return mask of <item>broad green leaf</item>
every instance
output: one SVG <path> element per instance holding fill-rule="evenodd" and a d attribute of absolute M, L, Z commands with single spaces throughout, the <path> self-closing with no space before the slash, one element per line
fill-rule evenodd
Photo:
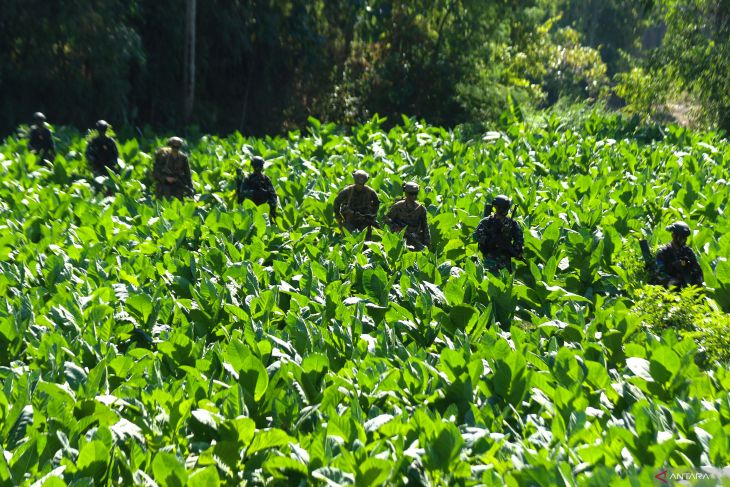
<path fill-rule="evenodd" d="M 188 479 L 188 475 L 183 464 L 178 459 L 175 455 L 164 452 L 158 452 L 155 456 L 152 462 L 152 470 L 154 474 L 154 480 L 162 487 L 182 487 L 186 485 Z"/>
<path fill-rule="evenodd" d="M 636 357 L 631 357 L 626 359 L 626 363 L 627 367 L 634 375 L 643 379 L 649 382 L 653 382 L 654 380 L 652 376 L 650 371 L 651 367 L 649 361 L 645 359 Z"/>
<path fill-rule="evenodd" d="M 88 443 L 80 450 L 76 465 L 80 476 L 93 478 L 96 482 L 100 481 L 106 470 L 109 462 L 110 449 L 104 443 L 98 440 L 95 440 Z"/>
<path fill-rule="evenodd" d="M 283 431 L 279 429 L 268 429 L 266 430 L 257 430 L 251 443 L 246 452 L 246 456 L 250 456 L 259 451 L 271 448 L 279 448 L 294 440 Z"/>
<path fill-rule="evenodd" d="M 128 310 L 140 320 L 140 324 L 142 325 L 146 324 L 152 311 L 153 305 L 152 299 L 147 294 L 135 294 L 126 298 L 125 304 Z"/>
<path fill-rule="evenodd" d="M 187 487 L 215 487 L 220 485 L 220 480 L 217 469 L 213 466 L 209 466 L 204 468 L 193 471 L 188 478 L 187 483 Z"/>

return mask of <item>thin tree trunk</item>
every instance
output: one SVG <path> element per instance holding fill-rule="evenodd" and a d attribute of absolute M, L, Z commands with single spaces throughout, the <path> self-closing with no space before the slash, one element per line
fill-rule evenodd
<path fill-rule="evenodd" d="M 184 92 L 184 117 L 185 123 L 191 122 L 195 96 L 195 56 L 196 34 L 196 0 L 186 0 L 185 48 Z"/>

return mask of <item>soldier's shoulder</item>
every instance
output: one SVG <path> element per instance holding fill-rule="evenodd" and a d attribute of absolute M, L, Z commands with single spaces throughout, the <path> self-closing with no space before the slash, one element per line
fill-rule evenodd
<path fill-rule="evenodd" d="M 666 244 L 659 247 L 656 253 L 657 257 L 662 256 L 668 254 L 672 252 L 672 245 L 670 244 Z"/>
<path fill-rule="evenodd" d="M 404 207 L 405 205 L 405 200 L 398 200 L 394 202 L 391 207 L 395 209 L 399 209 Z"/>
<path fill-rule="evenodd" d="M 171 148 L 167 147 L 160 147 L 155 151 L 155 155 L 158 156 L 168 155 L 172 153 Z"/>
<path fill-rule="evenodd" d="M 686 245 L 683 247 L 682 248 L 682 252 L 687 255 L 690 255 L 696 257 L 695 253 L 692 249 L 692 248 Z"/>

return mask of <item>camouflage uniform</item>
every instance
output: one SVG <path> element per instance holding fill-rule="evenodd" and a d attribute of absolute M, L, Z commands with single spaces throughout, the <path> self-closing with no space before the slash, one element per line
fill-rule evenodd
<path fill-rule="evenodd" d="M 114 171 L 118 171 L 118 159 L 119 153 L 115 140 L 106 135 L 107 122 L 99 121 L 96 126 L 100 133 L 88 143 L 85 154 L 88 162 L 95 176 L 103 175 L 107 175 L 106 167 Z"/>
<path fill-rule="evenodd" d="M 668 287 L 676 287 L 681 288 L 691 285 L 702 286 L 704 277 L 694 252 L 686 244 L 686 239 L 691 233 L 688 225 L 683 222 L 677 222 L 666 228 L 673 233 L 673 242 L 660 248 L 656 255 L 655 270 L 655 283 Z"/>
<path fill-rule="evenodd" d="M 55 158 L 55 147 L 51 132 L 45 122 L 45 116 L 38 111 L 34 116 L 35 124 L 31 125 L 28 135 L 28 147 L 31 152 L 39 156 L 41 160 L 51 164 Z"/>
<path fill-rule="evenodd" d="M 336 197 L 334 203 L 334 210 L 335 216 L 338 222 L 344 223 L 345 228 L 349 231 L 359 231 L 372 226 L 376 226 L 375 218 L 380 204 L 379 198 L 374 190 L 368 186 L 363 185 L 359 188 L 357 184 L 353 184 L 343 189 Z M 363 177 L 367 180 L 367 174 L 362 171 L 357 171 L 352 174 L 356 177 Z"/>
<path fill-rule="evenodd" d="M 155 181 L 157 196 L 166 198 L 175 197 L 181 199 L 185 196 L 192 194 L 192 177 L 187 155 L 179 150 L 177 152 L 172 148 L 176 145 L 179 149 L 183 142 L 174 136 L 168 142 L 168 147 L 161 148 L 156 151 L 153 171 L 152 176 Z M 174 179 L 168 182 L 168 177 Z"/>
<path fill-rule="evenodd" d="M 504 216 L 492 215 L 482 219 L 478 225 L 473 235 L 485 259 L 484 263 L 489 272 L 497 274 L 502 269 L 512 270 L 511 257 L 521 258 L 524 244 L 523 233 L 517 221 L 505 215 Z M 501 201 L 507 200 L 507 206 L 504 210 L 505 214 L 510 205 L 508 197 L 500 195 L 495 200 L 495 207 Z"/>
<path fill-rule="evenodd" d="M 696 257 L 693 251 L 686 245 L 676 249 L 671 243 L 660 248 L 656 256 L 656 270 L 658 283 L 667 287 L 672 286 L 676 286 L 680 288 L 692 285 L 701 286 L 704 280 L 703 274 Z"/>
<path fill-rule="evenodd" d="M 259 172 L 255 172 L 250 174 L 240 181 L 237 188 L 237 198 L 239 205 L 245 199 L 249 199 L 257 205 L 268 203 L 270 208 L 270 217 L 276 218 L 277 195 L 272 182 L 269 177 Z M 262 158 L 257 157 L 252 160 L 252 166 L 259 169 L 263 168 L 264 162 Z"/>
<path fill-rule="evenodd" d="M 427 212 L 425 207 L 416 201 L 410 202 L 404 199 L 393 204 L 386 214 L 384 218 L 385 223 L 390 227 L 391 231 L 399 232 L 406 227 L 405 237 L 407 244 L 415 250 L 421 250 L 425 247 L 430 246 L 431 240 L 430 233 L 427 222 Z M 419 189 L 417 184 L 413 183 L 406 183 L 404 186 L 404 191 L 417 194 Z"/>

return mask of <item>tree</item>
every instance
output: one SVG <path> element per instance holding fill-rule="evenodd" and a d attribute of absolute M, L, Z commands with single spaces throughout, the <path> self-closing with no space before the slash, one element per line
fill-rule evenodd
<path fill-rule="evenodd" d="M 652 66 L 657 73 L 669 71 L 676 74 L 677 88 L 689 91 L 701 101 L 706 120 L 730 132 L 730 0 L 665 0 L 661 6 L 667 26 L 667 31 L 661 46 L 652 55 Z"/>

